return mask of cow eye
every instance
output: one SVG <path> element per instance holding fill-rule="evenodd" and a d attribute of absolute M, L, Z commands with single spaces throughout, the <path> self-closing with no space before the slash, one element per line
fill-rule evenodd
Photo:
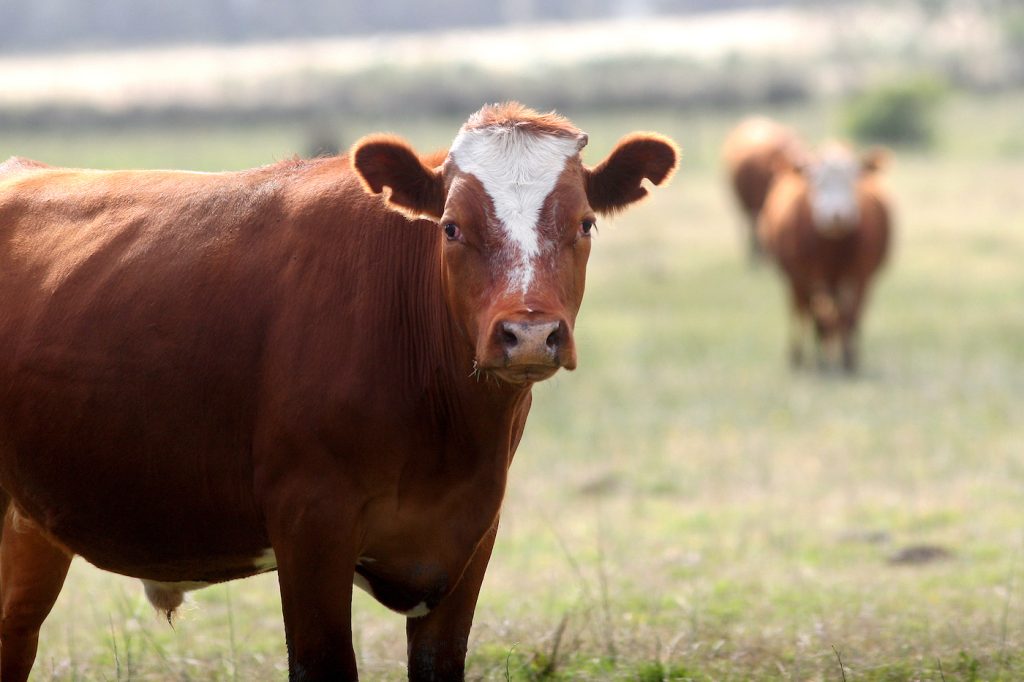
<path fill-rule="evenodd" d="M 592 219 L 585 219 L 581 221 L 580 230 L 581 235 L 586 236 L 590 236 L 592 230 L 596 229 L 596 221 Z"/>
<path fill-rule="evenodd" d="M 453 222 L 448 222 L 443 225 L 444 233 L 449 241 L 458 241 L 461 237 L 461 232 L 457 225 Z"/>

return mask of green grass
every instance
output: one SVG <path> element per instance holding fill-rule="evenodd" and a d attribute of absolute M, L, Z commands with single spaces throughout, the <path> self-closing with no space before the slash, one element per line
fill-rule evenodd
<path fill-rule="evenodd" d="M 840 680 L 839 657 L 848 680 L 1010 680 L 1024 677 L 1024 562 L 1021 494 L 1024 470 L 1024 159 L 1007 140 L 1019 139 L 1019 96 L 983 101 L 954 99 L 942 114 L 938 150 L 931 155 L 896 155 L 889 176 L 898 217 L 896 251 L 875 290 L 865 323 L 862 374 L 854 379 L 789 370 L 784 361 L 785 320 L 781 285 L 771 267 L 747 268 L 736 217 L 716 165 L 718 143 L 735 117 L 671 113 L 574 117 L 592 135 L 592 161 L 629 129 L 646 128 L 672 133 L 685 149 L 684 164 L 672 186 L 621 218 L 602 221 L 591 263 L 587 295 L 577 328 L 581 368 L 537 387 L 535 407 L 512 472 L 502 527 L 477 612 L 469 659 L 470 678 L 495 680 L 733 680 L 766 679 Z M 150 609 L 137 582 L 99 572 L 79 560 L 43 632 L 35 679 L 284 679 L 285 654 L 275 578 L 266 576 L 201 591 L 172 630 Z M 0 138 L 0 154 L 7 150 L 70 165 L 229 168 L 261 163 L 292 154 L 302 139 L 297 128 L 106 134 L 93 139 Z M 355 600 L 356 649 L 366 679 L 404 678 L 404 622 L 359 592 Z M 422 147 L 444 144 L 457 122 L 365 125 L 406 131 Z M 920 565 L 894 565 L 887 559 L 911 544 L 943 547 L 952 557 Z M 831 127 L 831 109 L 774 111 L 817 137 Z"/>

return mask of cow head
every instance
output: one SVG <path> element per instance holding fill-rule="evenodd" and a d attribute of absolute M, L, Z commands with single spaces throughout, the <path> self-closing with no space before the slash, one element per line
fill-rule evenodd
<path fill-rule="evenodd" d="M 514 103 L 484 107 L 463 125 L 440 166 L 425 164 L 403 140 L 388 136 L 372 136 L 357 143 L 351 152 L 352 164 L 370 192 L 381 193 L 388 187 L 387 202 L 394 210 L 435 221 L 442 246 L 442 267 L 448 304 L 475 353 L 476 368 L 510 383 L 528 383 L 548 378 L 560 368 L 574 369 L 577 361 L 572 331 L 584 291 L 585 271 L 597 218 L 623 209 L 648 194 L 642 183 L 645 178 L 657 185 L 669 178 L 676 166 L 678 152 L 671 140 L 652 133 L 634 134 L 621 140 L 606 160 L 591 169 L 583 164 L 580 155 L 588 136 L 559 115 L 538 113 Z"/>
<path fill-rule="evenodd" d="M 840 236 L 855 230 L 860 221 L 858 184 L 866 176 L 876 172 L 883 167 L 886 155 L 883 149 L 871 149 L 859 159 L 848 145 L 837 142 L 828 142 L 821 147 L 815 157 L 805 161 L 797 167 L 808 183 L 810 208 L 815 227 L 823 234 L 830 236 Z"/>

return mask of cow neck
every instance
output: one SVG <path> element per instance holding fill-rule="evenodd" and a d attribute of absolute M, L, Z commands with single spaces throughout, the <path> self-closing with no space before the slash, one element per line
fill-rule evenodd
<path fill-rule="evenodd" d="M 474 373 L 475 348 L 458 322 L 447 297 L 442 251 L 443 234 L 434 222 L 414 221 L 392 214 L 387 227 L 366 234 L 368 253 L 387 252 L 394 260 L 385 268 L 367 268 L 362 275 L 374 282 L 367 287 L 381 293 L 371 299 L 391 302 L 376 312 L 381 316 L 377 336 L 394 339 L 396 344 L 384 352 L 391 361 L 387 371 L 401 387 L 399 394 L 411 398 L 441 430 L 459 423 L 463 435 L 476 434 L 470 439 L 481 443 L 493 441 L 495 432 L 517 428 L 524 415 L 523 406 L 529 404 L 530 385 L 513 385 Z"/>

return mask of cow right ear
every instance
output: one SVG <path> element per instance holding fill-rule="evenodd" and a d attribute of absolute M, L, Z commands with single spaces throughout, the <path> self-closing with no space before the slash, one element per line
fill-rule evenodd
<path fill-rule="evenodd" d="M 772 175 L 777 177 L 789 172 L 793 172 L 803 175 L 810 165 L 810 160 L 807 155 L 802 149 L 794 148 L 785 148 L 774 155 L 771 162 Z"/>
<path fill-rule="evenodd" d="M 395 136 L 385 135 L 372 135 L 359 140 L 352 148 L 350 154 L 351 164 L 370 194 L 384 194 L 388 206 L 412 218 L 427 217 L 434 220 L 439 220 L 444 210 L 444 183 L 440 172 L 426 166 L 407 142 Z"/>
<path fill-rule="evenodd" d="M 889 164 L 890 155 L 889 151 L 884 147 L 876 146 L 867 150 L 861 157 L 861 165 L 864 173 L 874 173 L 882 170 Z"/>

